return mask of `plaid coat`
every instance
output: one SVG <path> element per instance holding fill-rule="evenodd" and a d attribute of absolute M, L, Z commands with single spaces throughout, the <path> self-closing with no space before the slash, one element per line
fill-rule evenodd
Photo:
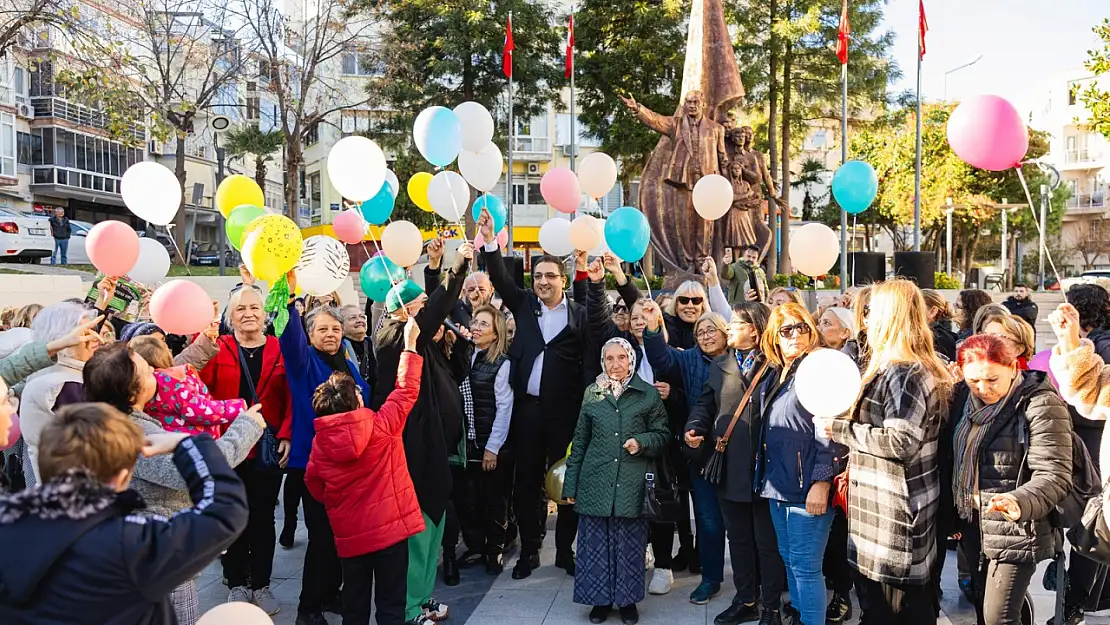
<path fill-rule="evenodd" d="M 868 579 L 882 583 L 919 585 L 929 583 L 931 567 L 936 556 L 936 521 L 940 492 L 937 458 L 939 433 L 945 401 L 936 391 L 936 381 L 918 364 L 897 363 L 889 366 L 866 385 L 851 420 L 834 420 L 831 439 L 849 447 L 849 561 Z"/>

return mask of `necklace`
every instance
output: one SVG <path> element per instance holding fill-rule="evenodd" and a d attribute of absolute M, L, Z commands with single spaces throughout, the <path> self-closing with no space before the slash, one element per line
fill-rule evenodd
<path fill-rule="evenodd" d="M 252 348 L 246 347 L 241 347 L 246 354 L 248 358 L 254 359 L 258 354 L 265 346 L 260 346 Z"/>

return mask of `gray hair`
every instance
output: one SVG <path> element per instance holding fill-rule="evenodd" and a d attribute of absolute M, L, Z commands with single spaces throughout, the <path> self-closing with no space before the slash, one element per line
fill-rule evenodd
<path fill-rule="evenodd" d="M 254 293 L 259 299 L 263 306 L 266 298 L 261 289 L 254 285 L 242 285 L 240 288 L 232 292 L 227 305 L 224 311 L 223 322 L 229 328 L 234 329 L 232 323 L 232 316 L 234 309 L 240 305 L 242 297 L 246 293 Z M 264 315 L 263 326 L 266 322 Z"/>
<path fill-rule="evenodd" d="M 316 320 L 319 315 L 326 315 L 331 317 L 342 326 L 343 322 L 342 315 L 339 309 L 333 306 L 320 306 L 309 311 L 305 318 L 305 328 L 310 335 L 314 329 Z"/>
<path fill-rule="evenodd" d="M 682 296 L 702 297 L 702 314 L 711 312 L 706 289 L 700 282 L 689 280 L 682 283 L 675 289 L 673 299 L 668 303 L 667 308 L 664 312 L 673 316 L 677 315 L 676 309 L 677 297 Z"/>
<path fill-rule="evenodd" d="M 1001 304 L 991 303 L 980 307 L 973 319 L 973 333 L 978 334 L 982 332 L 988 318 L 991 317 L 1009 317 L 1012 313 Z"/>
<path fill-rule="evenodd" d="M 34 341 L 46 343 L 56 340 L 70 333 L 78 325 L 95 317 L 96 312 L 82 304 L 77 304 L 69 302 L 60 302 L 45 308 L 36 316 L 31 325 Z"/>

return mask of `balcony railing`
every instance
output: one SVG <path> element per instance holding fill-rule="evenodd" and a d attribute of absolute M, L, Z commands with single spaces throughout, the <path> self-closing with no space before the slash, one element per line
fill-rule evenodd
<path fill-rule="evenodd" d="M 1065 151 L 1065 164 L 1074 164 L 1091 162 L 1099 160 L 1103 157 L 1100 151 L 1084 148 L 1082 149 L 1073 149 Z"/>
<path fill-rule="evenodd" d="M 540 157 L 550 158 L 551 154 L 551 140 L 547 137 L 513 137 L 514 151 L 514 157 L 519 156 L 526 159 Z"/>
<path fill-rule="evenodd" d="M 102 111 L 55 97 L 33 97 L 32 102 L 36 118 L 51 118 L 63 120 L 81 126 L 90 127 L 102 130 L 108 130 L 108 120 L 106 114 Z M 142 126 L 133 123 L 128 125 L 127 131 L 135 143 L 146 143 L 146 133 Z"/>
<path fill-rule="evenodd" d="M 33 166 L 32 185 L 53 184 L 112 194 L 118 194 L 120 190 L 120 181 L 119 177 L 52 165 Z"/>
<path fill-rule="evenodd" d="M 1079 193 L 1078 195 L 1068 198 L 1065 205 L 1069 209 L 1083 210 L 1088 209 L 1104 209 L 1110 207 L 1110 201 L 1108 201 L 1108 192 L 1106 188 L 1089 193 Z"/>

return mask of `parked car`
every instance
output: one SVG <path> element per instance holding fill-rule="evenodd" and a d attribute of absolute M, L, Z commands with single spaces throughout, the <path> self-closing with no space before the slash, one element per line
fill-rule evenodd
<path fill-rule="evenodd" d="M 200 243 L 194 245 L 192 253 L 190 257 L 190 265 L 197 266 L 219 266 L 219 252 L 217 243 Z M 226 267 L 237 267 L 240 262 L 237 252 L 233 249 L 229 247 L 224 252 L 224 263 Z"/>
<path fill-rule="evenodd" d="M 71 237 L 67 256 L 70 264 L 79 265 L 87 265 L 91 263 L 86 251 L 86 237 L 93 224 L 82 221 L 71 220 Z M 155 238 L 166 248 L 172 263 L 176 256 L 176 251 L 170 238 L 167 233 L 156 233 Z M 138 235 L 142 237 L 146 236 L 145 231 L 139 231 Z"/>
<path fill-rule="evenodd" d="M 48 258 L 52 253 L 54 244 L 48 218 L 26 214 L 12 210 L 0 208 L 0 261 L 9 262 L 13 261 L 22 262 L 40 263 L 43 258 Z"/>

